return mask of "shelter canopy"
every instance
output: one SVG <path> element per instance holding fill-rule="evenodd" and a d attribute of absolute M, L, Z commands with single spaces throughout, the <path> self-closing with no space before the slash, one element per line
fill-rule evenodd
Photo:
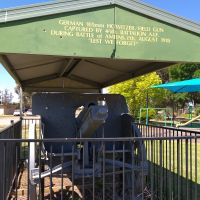
<path fill-rule="evenodd" d="M 200 90 L 200 78 L 196 78 L 194 79 L 189 80 L 174 82 L 172 82 L 164 84 L 157 85 L 150 87 L 153 88 L 161 88 L 169 90 L 176 93 L 191 92 L 199 92 Z"/>
<path fill-rule="evenodd" d="M 175 16 L 173 15 L 133 0 L 116 0 L 112 1 L 108 0 L 93 0 L 89 1 L 83 0 L 67 0 L 50 3 L 39 4 L 7 10 L 7 9 L 0 10 L 0 61 L 17 82 L 26 91 L 52 91 L 87 92 L 97 92 L 102 88 L 140 75 L 166 67 L 172 64 L 182 62 L 200 63 L 200 25 Z"/>

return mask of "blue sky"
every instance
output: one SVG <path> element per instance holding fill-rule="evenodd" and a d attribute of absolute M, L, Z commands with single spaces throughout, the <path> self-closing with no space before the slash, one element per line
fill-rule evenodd
<path fill-rule="evenodd" d="M 200 7 L 200 0 L 144 0 L 140 1 L 143 2 L 158 8 L 169 12 L 193 21 L 200 23 L 200 11 L 199 13 Z M 50 0 L 7 0 L 3 1 L 4 0 L 0 1 L 0 8 L 6 8 L 19 6 L 37 3 L 42 2 L 47 2 Z M 15 82 L 7 73 L 3 68 L 1 64 L 0 67 L 0 90 L 7 88 L 12 91 L 15 86 Z"/>

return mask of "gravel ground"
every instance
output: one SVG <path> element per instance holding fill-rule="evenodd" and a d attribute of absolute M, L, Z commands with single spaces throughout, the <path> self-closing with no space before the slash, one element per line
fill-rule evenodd
<path fill-rule="evenodd" d="M 51 187 L 50 182 L 50 178 L 48 177 L 45 178 L 44 187 L 44 200 L 49 200 L 50 198 L 50 191 L 52 190 L 52 194 L 53 200 L 60 200 L 61 198 L 61 187 L 62 189 L 61 177 L 60 175 L 56 175 L 54 174 L 52 178 L 52 189 Z M 18 178 L 18 186 L 17 193 L 18 199 L 22 200 L 26 200 L 27 198 L 27 188 L 28 190 L 27 181 L 27 168 L 24 168 L 23 165 L 20 169 L 20 172 Z M 64 199 L 66 199 L 71 200 L 72 192 L 72 183 L 70 179 L 66 174 L 63 174 L 63 193 Z M 74 186 L 74 192 L 75 198 L 73 199 L 80 200 L 81 200 L 82 195 L 80 191 L 77 186 Z M 13 200 L 16 200 L 16 190 L 14 189 L 11 194 L 12 197 L 9 199 Z M 37 194 L 39 193 L 39 189 L 38 186 L 40 185 L 37 185 Z"/>

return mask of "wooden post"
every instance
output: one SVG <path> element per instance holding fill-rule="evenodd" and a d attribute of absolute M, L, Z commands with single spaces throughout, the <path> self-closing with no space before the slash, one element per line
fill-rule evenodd
<path fill-rule="evenodd" d="M 20 88 L 20 117 L 22 120 L 23 112 L 23 91 L 21 86 Z"/>

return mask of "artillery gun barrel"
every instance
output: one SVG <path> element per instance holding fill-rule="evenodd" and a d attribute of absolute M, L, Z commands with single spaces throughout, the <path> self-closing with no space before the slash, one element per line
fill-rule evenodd
<path fill-rule="evenodd" d="M 83 109 L 83 111 L 79 114 L 78 119 L 80 122 L 79 130 L 80 136 L 80 137 L 84 138 L 88 138 L 92 137 L 95 131 L 103 124 L 104 124 L 108 116 L 108 108 L 106 104 L 101 104 L 103 103 L 96 105 L 92 105 Z"/>

